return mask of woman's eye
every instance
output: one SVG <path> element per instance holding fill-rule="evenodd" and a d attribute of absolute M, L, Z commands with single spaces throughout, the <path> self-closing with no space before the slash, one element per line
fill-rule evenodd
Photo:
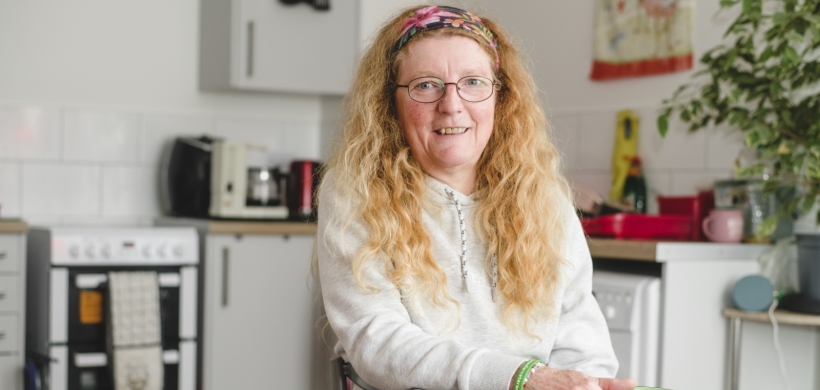
<path fill-rule="evenodd" d="M 422 82 L 417 85 L 417 88 L 422 89 L 429 89 L 434 87 L 433 83 L 429 82 Z"/>
<path fill-rule="evenodd" d="M 472 78 L 471 79 L 467 79 L 467 85 L 472 86 L 478 86 L 483 84 L 482 79 Z"/>

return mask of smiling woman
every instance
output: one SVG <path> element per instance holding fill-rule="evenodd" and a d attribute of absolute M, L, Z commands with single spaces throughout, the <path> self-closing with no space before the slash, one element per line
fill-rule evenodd
<path fill-rule="evenodd" d="M 335 351 L 354 367 L 364 381 L 380 389 L 522 389 L 525 382 L 528 389 L 632 389 L 635 381 L 607 379 L 618 370 L 604 319 L 591 293 L 591 259 L 560 168 L 560 155 L 547 137 L 545 117 L 536 98 L 534 83 L 507 35 L 494 22 L 453 7 L 431 6 L 408 9 L 385 24 L 363 57 L 347 99 L 343 138 L 328 163 L 320 190 L 317 265 L 328 322 L 339 339 Z"/>

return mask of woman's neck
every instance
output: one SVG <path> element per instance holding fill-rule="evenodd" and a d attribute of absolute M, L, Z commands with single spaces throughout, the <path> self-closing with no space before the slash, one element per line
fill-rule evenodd
<path fill-rule="evenodd" d="M 445 184 L 455 190 L 465 195 L 471 195 L 475 189 L 476 175 L 475 170 L 471 172 L 433 172 L 428 174 L 437 180 Z"/>

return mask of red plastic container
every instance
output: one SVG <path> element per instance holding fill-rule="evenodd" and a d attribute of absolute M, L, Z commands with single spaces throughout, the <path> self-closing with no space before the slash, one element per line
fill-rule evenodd
<path fill-rule="evenodd" d="M 702 191 L 696 196 L 674 196 L 670 197 L 658 196 L 659 215 L 666 215 L 689 216 L 694 222 L 689 239 L 696 241 L 700 241 L 704 240 L 704 234 L 702 230 L 702 222 L 709 213 L 714 207 L 714 193 L 711 191 Z"/>
<path fill-rule="evenodd" d="M 657 239 L 686 240 L 690 237 L 693 225 L 693 219 L 687 216 L 665 215 L 651 215 L 627 213 L 619 213 L 595 218 L 582 218 L 582 225 L 586 234 L 590 236 L 613 237 L 617 239 Z"/>

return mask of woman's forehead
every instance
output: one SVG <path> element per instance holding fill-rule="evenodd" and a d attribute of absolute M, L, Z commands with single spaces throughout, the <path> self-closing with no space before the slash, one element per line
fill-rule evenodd
<path fill-rule="evenodd" d="M 427 37 L 407 46 L 399 64 L 398 74 L 399 78 L 413 78 L 425 76 L 433 76 L 437 77 L 475 75 L 492 76 L 492 66 L 493 60 L 480 44 L 471 38 L 457 35 L 451 36 Z"/>

